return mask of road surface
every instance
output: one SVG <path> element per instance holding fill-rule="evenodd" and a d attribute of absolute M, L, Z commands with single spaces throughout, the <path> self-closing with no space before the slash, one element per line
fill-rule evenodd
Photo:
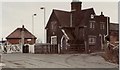
<path fill-rule="evenodd" d="M 13 53 L 15 54 L 3 54 L 2 57 L 2 63 L 6 65 L 2 67 L 5 68 L 116 68 L 119 66 L 116 64 L 110 63 L 105 61 L 102 57 L 98 55 L 84 54 L 28 54 L 16 53 L 18 54 Z"/>

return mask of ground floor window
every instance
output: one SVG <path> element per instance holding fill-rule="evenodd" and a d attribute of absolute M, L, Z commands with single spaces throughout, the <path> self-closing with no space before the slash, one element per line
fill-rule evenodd
<path fill-rule="evenodd" d="M 51 44 L 57 44 L 57 36 L 51 36 Z"/>
<path fill-rule="evenodd" d="M 91 34 L 88 38 L 89 45 L 94 45 L 96 42 L 96 36 L 93 36 Z"/>

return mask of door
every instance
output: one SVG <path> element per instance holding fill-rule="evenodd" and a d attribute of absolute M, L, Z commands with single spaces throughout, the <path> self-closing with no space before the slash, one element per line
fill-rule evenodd
<path fill-rule="evenodd" d="M 96 36 L 93 35 L 89 35 L 88 40 L 89 46 L 89 50 L 87 51 L 91 52 L 95 52 L 97 50 L 96 41 Z"/>
<path fill-rule="evenodd" d="M 23 53 L 29 53 L 29 45 L 24 45 L 23 48 Z"/>
<path fill-rule="evenodd" d="M 67 39 L 64 34 L 61 39 L 61 53 L 66 53 L 68 49 L 67 44 Z"/>

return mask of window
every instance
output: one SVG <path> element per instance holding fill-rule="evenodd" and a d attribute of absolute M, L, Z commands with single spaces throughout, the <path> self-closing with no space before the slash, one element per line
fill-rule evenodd
<path fill-rule="evenodd" d="M 27 41 L 31 41 L 31 39 L 27 39 Z"/>
<path fill-rule="evenodd" d="M 89 36 L 89 43 L 90 45 L 94 45 L 96 42 L 96 36 Z"/>
<path fill-rule="evenodd" d="M 51 27 L 54 31 L 56 29 L 56 25 L 58 25 L 56 23 L 58 22 L 56 21 L 52 21 L 51 23 Z"/>
<path fill-rule="evenodd" d="M 100 29 L 105 29 L 105 22 L 100 22 Z"/>
<path fill-rule="evenodd" d="M 95 18 L 94 17 L 93 13 L 92 15 L 91 13 L 91 19 Z"/>
<path fill-rule="evenodd" d="M 51 36 L 51 44 L 57 44 L 57 36 Z"/>
<path fill-rule="evenodd" d="M 90 21 L 90 28 L 95 28 L 95 21 Z"/>

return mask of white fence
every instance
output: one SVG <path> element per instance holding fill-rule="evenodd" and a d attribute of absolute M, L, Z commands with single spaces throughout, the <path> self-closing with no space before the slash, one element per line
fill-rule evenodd
<path fill-rule="evenodd" d="M 7 53 L 20 52 L 21 52 L 21 49 L 19 45 L 3 45 L 5 46 L 1 46 L 2 50 L 2 52 Z"/>
<path fill-rule="evenodd" d="M 22 46 L 18 44 L 14 45 L 1 45 L 0 48 L 0 52 L 3 53 L 18 53 L 16 52 L 22 53 L 23 51 L 23 46 Z M 29 45 L 29 53 L 34 53 L 34 45 Z M 27 43 L 27 45 L 28 45 L 28 44 Z"/>

